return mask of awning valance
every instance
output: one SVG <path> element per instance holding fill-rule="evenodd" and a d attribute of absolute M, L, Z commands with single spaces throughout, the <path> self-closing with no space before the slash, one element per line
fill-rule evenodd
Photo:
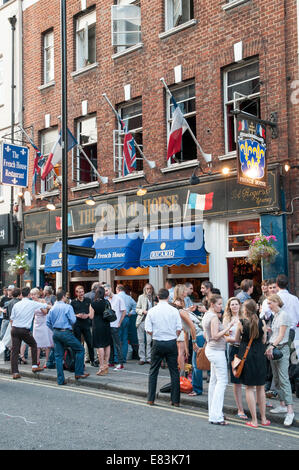
<path fill-rule="evenodd" d="M 45 263 L 45 272 L 61 272 L 62 260 L 62 242 L 57 240 L 46 254 Z M 88 258 L 78 256 L 68 255 L 68 271 L 84 271 L 88 270 Z M 87 238 L 69 239 L 67 244 L 82 247 L 92 247 L 93 243 L 93 237 L 85 237 Z"/>

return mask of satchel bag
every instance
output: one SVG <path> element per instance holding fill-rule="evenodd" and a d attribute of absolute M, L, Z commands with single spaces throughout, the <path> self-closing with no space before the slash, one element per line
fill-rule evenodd
<path fill-rule="evenodd" d="M 206 344 L 201 348 L 199 348 L 199 350 L 197 353 L 196 361 L 196 365 L 197 369 L 202 370 L 210 370 L 210 362 L 207 358 L 205 352 Z"/>
<path fill-rule="evenodd" d="M 242 359 L 238 358 L 237 355 L 235 355 L 233 361 L 231 361 L 232 371 L 233 375 L 237 378 L 239 378 L 241 376 L 244 366 L 245 362 L 251 346 L 253 339 L 253 337 L 251 337 L 249 342 L 247 346 L 244 354 Z"/>
<path fill-rule="evenodd" d="M 106 302 L 105 309 L 103 313 L 103 319 L 108 322 L 113 322 L 117 320 L 117 316 L 115 312 L 111 307 L 110 303 L 107 300 Z"/>
<path fill-rule="evenodd" d="M 192 392 L 193 389 L 192 384 L 188 378 L 182 376 L 181 378 L 180 376 L 180 392 L 184 393 L 188 393 Z"/>

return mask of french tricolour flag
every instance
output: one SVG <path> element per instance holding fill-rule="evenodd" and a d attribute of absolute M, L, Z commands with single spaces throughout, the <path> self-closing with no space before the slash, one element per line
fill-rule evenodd
<path fill-rule="evenodd" d="M 188 128 L 188 125 L 184 117 L 182 112 L 177 104 L 175 100 L 172 95 L 171 99 L 174 106 L 174 110 L 172 124 L 168 143 L 167 156 L 168 161 L 172 156 L 181 151 L 182 143 L 182 137 L 184 133 Z"/>
<path fill-rule="evenodd" d="M 203 210 L 201 211 L 207 210 L 211 210 L 213 207 L 213 198 L 214 194 L 212 191 L 211 193 L 205 194 L 190 193 L 189 196 L 188 200 L 188 204 L 190 209 Z"/>
<path fill-rule="evenodd" d="M 48 157 L 41 176 L 42 180 L 45 180 L 47 176 L 62 159 L 62 153 L 61 136 L 61 132 L 60 132 L 57 140 L 54 145 L 53 144 L 52 150 Z M 76 139 L 68 129 L 68 134 L 67 151 L 70 151 L 77 143 Z"/>

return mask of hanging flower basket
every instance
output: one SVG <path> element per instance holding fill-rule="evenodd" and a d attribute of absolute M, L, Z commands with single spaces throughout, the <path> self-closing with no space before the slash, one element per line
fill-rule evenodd
<path fill-rule="evenodd" d="M 256 266 L 261 264 L 262 259 L 265 264 L 270 264 L 274 262 L 278 252 L 274 246 L 273 243 L 277 241 L 276 237 L 274 235 L 266 236 L 262 235 L 256 237 L 251 241 L 247 241 L 249 245 L 249 251 L 247 261 L 251 264 Z"/>
<path fill-rule="evenodd" d="M 26 259 L 27 255 L 28 254 L 24 252 L 22 253 L 17 253 L 13 259 L 9 259 L 8 258 L 7 263 L 9 266 L 8 270 L 11 275 L 21 275 L 30 270 L 30 266 L 28 265 Z"/>

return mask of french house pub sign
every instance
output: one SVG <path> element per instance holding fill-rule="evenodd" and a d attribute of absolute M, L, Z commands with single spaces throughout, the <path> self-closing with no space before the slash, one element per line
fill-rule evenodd
<path fill-rule="evenodd" d="M 266 128 L 263 124 L 249 118 L 245 118 L 237 117 L 237 157 L 238 183 L 255 187 L 263 188 L 267 188 L 267 174 L 266 151 Z"/>

